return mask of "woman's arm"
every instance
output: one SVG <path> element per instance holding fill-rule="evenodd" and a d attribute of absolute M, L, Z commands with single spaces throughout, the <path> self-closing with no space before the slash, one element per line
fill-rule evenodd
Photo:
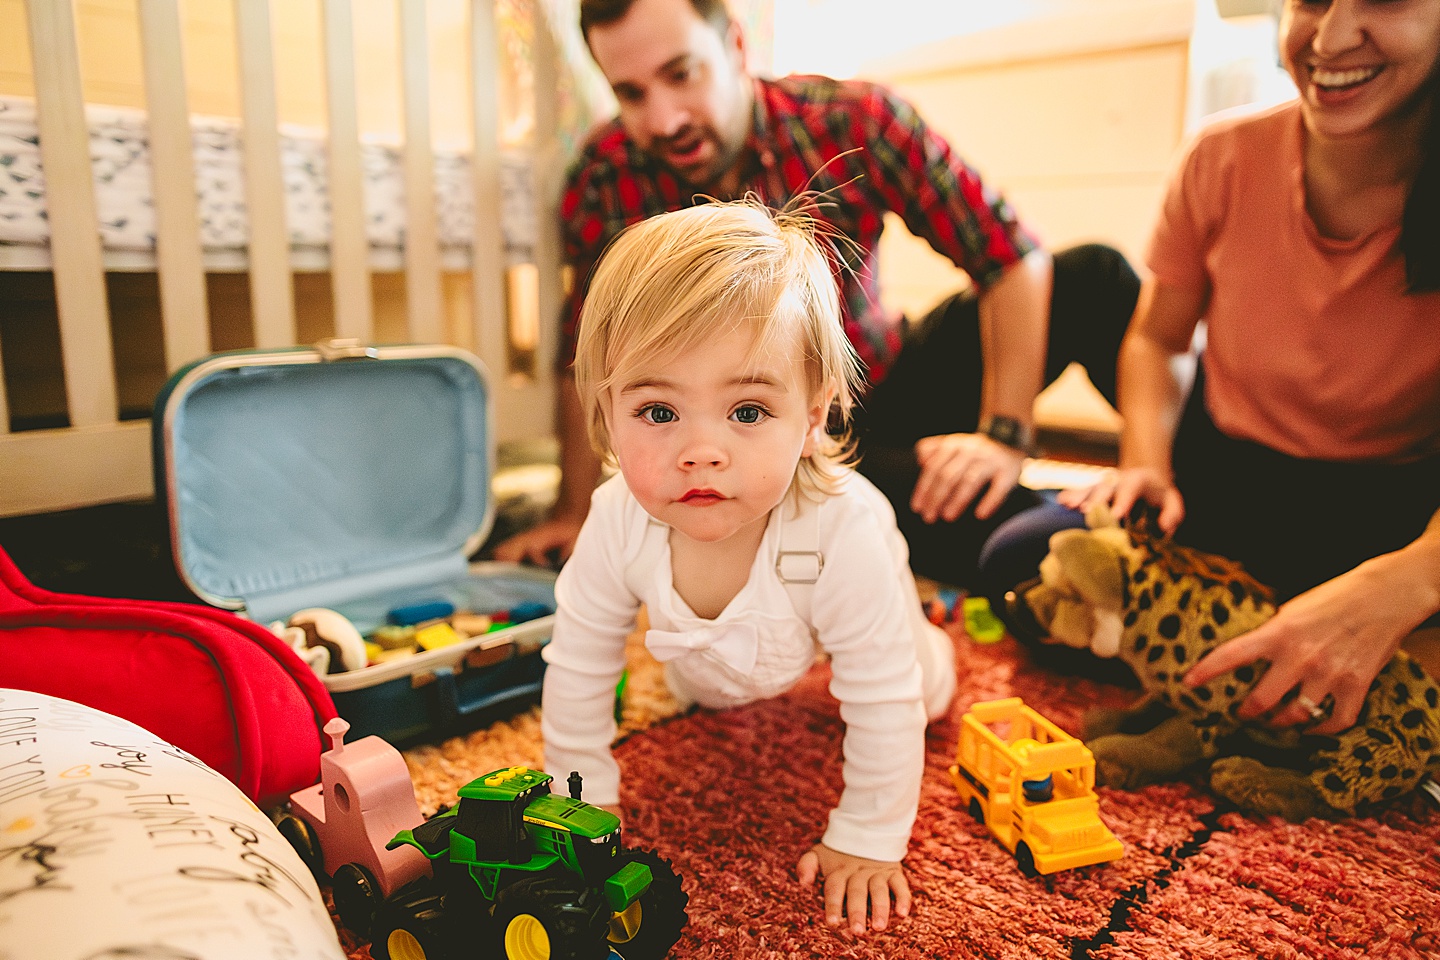
<path fill-rule="evenodd" d="M 1117 376 L 1119 408 L 1123 421 L 1118 474 L 1087 491 L 1070 492 L 1059 499 L 1068 506 L 1082 508 L 1097 502 L 1108 502 L 1119 517 L 1127 514 L 1136 501 L 1142 499 L 1161 508 L 1160 527 L 1172 533 L 1184 516 L 1183 500 L 1174 484 L 1171 460 L 1175 433 L 1194 379 L 1196 359 L 1192 346 L 1195 330 L 1208 302 L 1208 290 L 1193 290 L 1151 278 L 1143 285 L 1136 311 L 1120 349 Z"/>
<path fill-rule="evenodd" d="M 1313 728 L 1316 734 L 1333 734 L 1354 725 L 1371 682 L 1416 627 L 1440 610 L 1440 515 L 1437 511 L 1418 540 L 1397 551 L 1377 557 L 1292 599 L 1262 626 L 1227 643 L 1197 663 L 1185 677 L 1191 687 L 1260 658 L 1272 664 L 1243 705 L 1240 716 L 1251 719 L 1273 708 L 1288 691 L 1299 686 L 1300 694 L 1316 705 L 1333 696 L 1334 704 L 1330 717 Z M 1310 721 L 1308 710 L 1294 702 L 1272 719 L 1276 727 Z"/>

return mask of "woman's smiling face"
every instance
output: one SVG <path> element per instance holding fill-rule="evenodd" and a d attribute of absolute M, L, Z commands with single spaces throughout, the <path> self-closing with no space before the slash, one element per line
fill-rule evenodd
<path fill-rule="evenodd" d="M 1329 140 L 1361 135 L 1422 117 L 1433 96 L 1433 82 L 1440 53 L 1440 0 L 1286 0 L 1280 26 L 1281 50 L 1286 67 L 1299 90 L 1307 129 L 1312 135 Z"/>

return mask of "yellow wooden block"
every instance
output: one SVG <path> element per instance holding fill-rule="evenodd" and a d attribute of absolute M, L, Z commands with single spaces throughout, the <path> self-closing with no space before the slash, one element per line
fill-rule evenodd
<path fill-rule="evenodd" d="M 437 622 L 416 631 L 415 642 L 422 650 L 434 650 L 460 642 L 462 638 L 448 622 Z"/>

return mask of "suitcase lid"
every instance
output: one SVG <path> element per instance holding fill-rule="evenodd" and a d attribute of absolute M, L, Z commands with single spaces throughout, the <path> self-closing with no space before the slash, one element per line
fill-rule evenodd
<path fill-rule="evenodd" d="M 164 498 L 177 570 L 202 600 L 269 622 L 307 606 L 335 606 L 372 593 L 403 589 L 463 576 L 469 555 L 482 543 L 494 520 L 490 487 L 495 451 L 485 369 L 477 357 L 447 345 L 364 347 L 352 341 L 328 341 L 312 348 L 215 354 L 178 371 L 159 394 L 152 424 L 158 495 Z"/>

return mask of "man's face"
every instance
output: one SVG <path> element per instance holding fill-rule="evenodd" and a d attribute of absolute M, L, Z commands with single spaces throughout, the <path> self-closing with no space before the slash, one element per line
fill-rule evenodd
<path fill-rule="evenodd" d="M 699 16 L 689 0 L 637 0 L 624 17 L 613 23 L 591 27 L 588 39 L 591 52 L 618 99 L 622 126 L 637 144 L 692 188 L 712 187 L 734 168 L 746 138 L 752 96 L 749 78 L 744 69 L 743 46 L 739 29 L 733 25 L 723 36 Z"/>

